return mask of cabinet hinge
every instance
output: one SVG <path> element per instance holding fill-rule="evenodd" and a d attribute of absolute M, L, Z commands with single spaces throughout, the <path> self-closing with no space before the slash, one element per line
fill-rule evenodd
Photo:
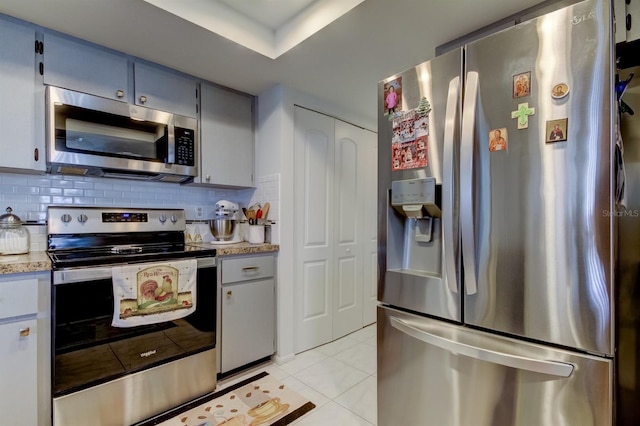
<path fill-rule="evenodd" d="M 35 53 L 38 54 L 43 54 L 43 42 L 39 41 L 40 40 L 35 40 Z"/>
<path fill-rule="evenodd" d="M 44 74 L 44 66 L 43 62 L 40 62 L 39 65 L 39 74 L 42 75 Z"/>

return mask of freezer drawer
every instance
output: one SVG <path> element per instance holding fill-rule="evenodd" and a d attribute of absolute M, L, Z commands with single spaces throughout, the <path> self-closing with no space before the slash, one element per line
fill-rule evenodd
<path fill-rule="evenodd" d="M 437 426 L 530 426 L 550 425 L 577 426 L 613 426 L 612 387 L 613 362 L 609 359 L 580 354 L 498 336 L 384 307 L 378 307 L 378 426 L 414 425 Z"/>

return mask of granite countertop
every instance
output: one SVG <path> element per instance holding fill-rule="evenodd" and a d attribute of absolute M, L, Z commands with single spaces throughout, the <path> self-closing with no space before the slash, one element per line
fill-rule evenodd
<path fill-rule="evenodd" d="M 45 251 L 36 251 L 20 255 L 0 255 L 0 274 L 8 274 L 30 272 L 47 271 L 51 271 L 51 262 L 49 257 Z M 225 256 L 262 253 L 274 252 L 279 251 L 279 245 L 269 244 L 250 244 L 246 242 L 239 242 L 241 243 L 227 244 L 195 243 L 188 243 L 186 247 L 191 247 L 195 250 L 202 249 L 216 249 L 217 256 Z"/>
<path fill-rule="evenodd" d="M 189 243 L 186 245 L 196 248 L 205 248 L 209 249 L 213 248 L 216 249 L 216 256 L 224 256 L 248 254 L 265 253 L 279 251 L 279 245 L 271 244 L 251 244 L 247 242 L 239 242 L 241 243 L 225 244 L 199 243 Z"/>
<path fill-rule="evenodd" d="M 31 252 L 27 254 L 17 255 L 0 255 L 0 274 L 7 274 L 29 272 L 47 271 L 51 270 L 51 263 L 49 257 L 46 252 L 41 251 L 39 252 Z"/>

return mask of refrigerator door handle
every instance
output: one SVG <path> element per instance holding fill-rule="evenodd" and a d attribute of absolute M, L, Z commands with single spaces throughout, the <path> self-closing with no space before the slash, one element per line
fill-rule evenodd
<path fill-rule="evenodd" d="M 458 287 L 455 258 L 454 245 L 454 193 L 455 189 L 454 160 L 455 134 L 457 121 L 458 105 L 460 82 L 460 77 L 456 77 L 450 81 L 446 107 L 446 111 L 444 135 L 444 148 L 443 155 L 444 159 L 443 188 L 443 208 L 444 214 L 442 215 L 443 227 L 444 256 L 447 284 L 449 289 L 454 293 L 458 293 Z"/>
<path fill-rule="evenodd" d="M 554 361 L 549 361 L 510 354 L 477 347 L 438 336 L 417 328 L 409 324 L 405 321 L 399 318 L 391 316 L 390 319 L 391 326 L 404 333 L 414 338 L 429 344 L 454 353 L 483 361 L 506 366 L 522 370 L 562 377 L 568 377 L 572 374 L 574 367 L 572 364 Z"/>
<path fill-rule="evenodd" d="M 474 195 L 473 186 L 473 166 L 474 144 L 475 116 L 478 93 L 478 72 L 468 72 L 466 79 L 466 90 L 464 99 L 463 110 L 460 156 L 460 208 L 462 243 L 462 251 L 465 289 L 468 296 L 477 293 L 477 285 L 475 251 L 475 241 L 473 199 Z"/>

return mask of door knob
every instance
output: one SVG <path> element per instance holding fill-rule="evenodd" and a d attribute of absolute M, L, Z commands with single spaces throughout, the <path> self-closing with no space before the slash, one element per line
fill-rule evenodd
<path fill-rule="evenodd" d="M 230 290 L 228 291 L 227 292 L 227 296 L 229 299 L 232 295 L 232 291 Z"/>
<path fill-rule="evenodd" d="M 143 95 L 142 97 L 141 95 L 139 99 L 140 103 L 145 104 L 147 101 L 147 97 Z"/>
<path fill-rule="evenodd" d="M 27 328 L 23 328 L 19 330 L 19 333 L 20 337 L 25 337 L 29 336 L 30 332 L 30 328 L 28 326 Z"/>
<path fill-rule="evenodd" d="M 119 98 L 123 98 L 124 96 L 124 91 L 119 89 L 119 90 L 116 91 L 116 97 Z"/>

